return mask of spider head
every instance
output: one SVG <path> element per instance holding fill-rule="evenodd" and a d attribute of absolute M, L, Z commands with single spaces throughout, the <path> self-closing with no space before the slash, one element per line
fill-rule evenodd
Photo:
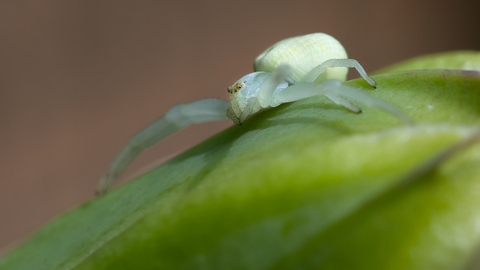
<path fill-rule="evenodd" d="M 242 87 L 245 85 L 245 81 L 238 81 L 231 86 L 227 88 L 227 92 L 229 92 L 231 94 L 237 93 L 238 91 L 242 89 Z"/>
<path fill-rule="evenodd" d="M 259 103 L 258 98 L 258 94 L 261 83 L 267 78 L 270 73 L 268 72 L 255 72 L 246 75 L 238 80 L 231 86 L 226 89 L 230 95 L 230 107 L 227 112 L 227 116 L 234 121 L 235 124 L 240 125 L 245 119 L 261 110 L 262 108 Z"/>

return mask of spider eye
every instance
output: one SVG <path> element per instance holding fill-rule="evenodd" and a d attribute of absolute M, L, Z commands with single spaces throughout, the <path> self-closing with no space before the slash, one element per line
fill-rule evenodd
<path fill-rule="evenodd" d="M 231 94 L 235 93 L 239 91 L 244 86 L 245 82 L 238 82 L 233 85 L 229 87 L 228 87 L 227 91 Z"/>

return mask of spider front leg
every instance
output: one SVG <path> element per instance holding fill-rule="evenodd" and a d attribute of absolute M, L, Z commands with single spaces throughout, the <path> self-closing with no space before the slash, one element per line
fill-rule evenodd
<path fill-rule="evenodd" d="M 343 67 L 348 68 L 355 68 L 361 76 L 368 84 L 374 88 L 376 88 L 376 84 L 374 80 L 370 77 L 368 75 L 363 68 L 358 62 L 357 60 L 351 59 L 330 59 L 317 66 L 310 71 L 302 78 L 301 82 L 314 82 L 321 74 L 325 72 L 327 68 Z"/>
<path fill-rule="evenodd" d="M 205 99 L 190 103 L 177 105 L 171 108 L 166 114 L 138 133 L 131 138 L 118 155 L 108 169 L 100 181 L 97 190 L 97 194 L 102 194 L 112 187 L 115 181 L 121 174 L 125 170 L 128 165 L 141 151 L 145 149 L 171 134 L 191 124 L 196 123 L 208 122 L 220 120 L 227 120 L 226 112 L 230 104 L 225 101 L 217 99 Z"/>
<path fill-rule="evenodd" d="M 274 93 L 277 88 L 282 82 L 286 82 L 290 84 L 290 85 L 296 83 L 288 79 L 291 73 L 291 66 L 284 64 L 278 67 L 272 74 L 263 81 L 259 88 L 258 94 L 257 98 L 261 107 L 264 108 L 278 106 L 278 104 L 272 104 L 274 101 L 272 97 Z"/>
<path fill-rule="evenodd" d="M 412 120 L 400 110 L 388 103 L 372 97 L 365 93 L 353 87 L 347 85 L 337 80 L 327 80 L 318 84 L 312 83 L 301 83 L 289 86 L 281 91 L 275 93 L 274 99 L 282 103 L 292 102 L 314 96 L 324 95 L 336 103 L 344 106 L 350 110 L 354 110 L 356 106 L 349 103 L 347 99 L 363 105 L 378 108 L 399 118 L 409 124 L 413 124 Z"/>

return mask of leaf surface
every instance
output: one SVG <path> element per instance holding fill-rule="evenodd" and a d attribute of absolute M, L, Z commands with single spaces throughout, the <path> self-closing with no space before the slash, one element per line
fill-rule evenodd
<path fill-rule="evenodd" d="M 0 260 L 0 269 L 306 269 L 457 269 L 467 264 L 480 244 L 480 168 L 480 144 L 476 143 L 480 128 L 480 75 L 478 71 L 436 70 L 398 71 L 404 69 L 397 67 L 395 73 L 384 73 L 374 76 L 379 88 L 370 90 L 363 81 L 355 80 L 348 83 L 363 88 L 373 96 L 393 104 L 412 118 L 416 124 L 408 125 L 393 116 L 373 108 L 364 108 L 363 114 L 354 114 L 322 97 L 308 99 L 280 106 L 254 116 L 241 126 L 233 126 L 172 160 L 105 195 L 88 202 L 50 222 L 40 230 L 27 242 Z"/>

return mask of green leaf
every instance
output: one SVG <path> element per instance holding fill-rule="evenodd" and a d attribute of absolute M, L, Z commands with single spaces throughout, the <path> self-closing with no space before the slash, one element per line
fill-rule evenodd
<path fill-rule="evenodd" d="M 242 125 L 232 127 L 146 174 L 107 194 L 84 204 L 47 224 L 27 242 L 1 260 L 0 269 L 316 269 L 321 267 L 328 269 L 459 269 L 467 264 L 480 244 L 480 168 L 480 144 L 476 143 L 480 135 L 480 73 L 475 71 L 424 70 L 380 74 L 374 77 L 379 87 L 375 90 L 369 89 L 364 82 L 357 80 L 348 83 L 364 88 L 373 96 L 393 104 L 412 118 L 417 124 L 411 126 L 377 109 L 365 108 L 363 114 L 354 114 L 320 97 L 282 105 L 254 116 Z"/>
<path fill-rule="evenodd" d="M 383 69 L 376 73 L 387 73 L 399 71 L 410 70 L 437 69 L 449 69 L 472 70 L 480 70 L 480 52 L 476 51 L 455 51 L 451 52 L 445 52 L 434 54 L 421 56 L 401 62 Z"/>

